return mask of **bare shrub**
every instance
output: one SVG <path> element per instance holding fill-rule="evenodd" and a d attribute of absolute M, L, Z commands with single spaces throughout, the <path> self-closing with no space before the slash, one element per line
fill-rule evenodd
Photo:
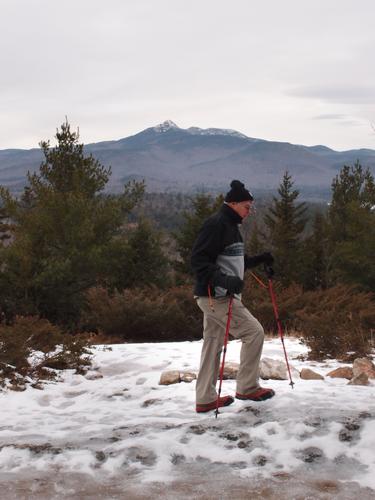
<path fill-rule="evenodd" d="M 310 359 L 320 360 L 329 357 L 350 361 L 357 357 L 369 355 L 371 351 L 370 332 L 375 325 L 375 303 L 373 294 L 359 291 L 355 287 L 346 285 L 339 285 L 325 290 L 305 292 L 305 306 L 296 312 L 305 341 L 310 350 L 309 355 Z"/>
<path fill-rule="evenodd" d="M 371 329 L 375 329 L 375 302 L 373 294 L 361 291 L 355 287 L 341 284 L 325 290 L 304 291 L 300 285 L 293 284 L 284 289 L 275 279 L 274 286 L 280 317 L 285 333 L 291 331 L 299 333 L 310 350 L 309 355 L 310 359 L 320 360 L 329 357 L 350 361 L 356 357 L 368 355 L 371 351 Z M 277 334 L 277 328 L 269 292 L 252 280 L 247 280 L 243 295 L 244 302 L 251 312 L 261 323 L 267 332 Z"/>
<path fill-rule="evenodd" d="M 80 372 L 90 363 L 89 353 L 86 340 L 80 337 L 64 333 L 58 326 L 51 324 L 48 320 L 30 316 L 26 317 L 17 316 L 12 324 L 0 324 L 0 385 L 16 389 L 25 388 L 26 381 L 35 382 L 44 379 L 56 378 L 56 373 L 49 368 L 60 369 L 70 368 Z"/>
<path fill-rule="evenodd" d="M 132 342 L 155 342 L 193 340 L 202 337 L 202 319 L 193 297 L 191 287 L 186 286 L 172 288 L 166 291 L 155 288 L 134 289 L 111 293 L 106 289 L 99 287 L 90 289 L 87 295 L 87 309 L 84 319 L 85 327 L 91 330 L 95 329 L 110 337 L 116 337 L 123 341 Z"/>

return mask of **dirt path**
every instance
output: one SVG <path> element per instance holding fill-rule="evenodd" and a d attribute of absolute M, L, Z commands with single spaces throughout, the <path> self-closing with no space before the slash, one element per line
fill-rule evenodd
<path fill-rule="evenodd" d="M 351 500 L 355 498 L 362 500 L 374 500 L 374 491 L 366 488 L 362 488 L 355 482 L 342 483 L 330 478 L 319 478 L 307 475 L 303 477 L 282 473 L 271 478 L 245 479 L 237 478 L 215 473 L 210 479 L 196 471 L 191 471 L 190 480 L 177 480 L 168 484 L 154 483 L 139 483 L 133 478 L 108 478 L 99 482 L 91 476 L 80 474 L 59 474 L 53 475 L 44 473 L 24 474 L 0 474 L 0 481 L 1 500 L 58 500 L 62 499 L 103 500 L 117 499 L 136 500 L 160 499 L 167 500 L 240 500 L 244 499 L 259 500 Z"/>

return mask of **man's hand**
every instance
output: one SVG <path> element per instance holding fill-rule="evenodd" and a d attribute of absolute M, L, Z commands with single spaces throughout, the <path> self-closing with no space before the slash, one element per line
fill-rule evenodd
<path fill-rule="evenodd" d="M 242 291 L 244 284 L 243 280 L 237 276 L 233 276 L 227 275 L 223 273 L 218 269 L 214 274 L 212 282 L 212 285 L 224 288 L 228 291 L 229 294 L 238 294 Z"/>
<path fill-rule="evenodd" d="M 242 290 L 244 285 L 244 281 L 240 278 L 236 276 L 226 276 L 225 282 L 225 287 L 229 293 L 230 294 L 240 294 Z"/>
<path fill-rule="evenodd" d="M 266 274 L 269 279 L 272 279 L 275 273 L 273 268 L 272 267 L 267 265 L 268 264 L 264 264 L 264 269 Z"/>
<path fill-rule="evenodd" d="M 272 266 L 273 262 L 274 262 L 274 258 L 270 252 L 265 252 L 259 256 L 262 258 L 262 262 L 268 266 Z"/>
<path fill-rule="evenodd" d="M 245 255 L 245 269 L 249 269 L 257 266 L 263 263 L 268 266 L 272 266 L 274 259 L 271 253 L 269 252 L 264 252 L 264 253 L 257 255 L 248 257 L 250 256 Z"/>

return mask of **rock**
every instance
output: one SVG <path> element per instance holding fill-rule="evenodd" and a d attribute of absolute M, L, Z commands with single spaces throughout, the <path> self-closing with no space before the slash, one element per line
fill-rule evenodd
<path fill-rule="evenodd" d="M 324 380 L 324 377 L 321 375 L 308 368 L 303 368 L 300 373 L 300 378 L 306 380 Z"/>
<path fill-rule="evenodd" d="M 268 461 L 266 457 L 263 455 L 259 455 L 253 458 L 253 462 L 255 465 L 264 466 L 266 465 Z"/>
<path fill-rule="evenodd" d="M 363 373 L 367 374 L 368 378 L 375 378 L 375 366 L 369 359 L 365 358 L 358 358 L 354 360 L 353 365 L 353 373 L 354 377 L 355 377 L 361 373 Z"/>
<path fill-rule="evenodd" d="M 152 405 L 159 404 L 160 404 L 163 402 L 159 399 L 148 399 L 150 400 L 145 400 L 142 405 L 143 408 L 146 408 Z"/>
<path fill-rule="evenodd" d="M 176 370 L 168 370 L 170 371 L 166 371 L 162 372 L 159 382 L 159 385 L 169 385 L 177 383 L 181 382 L 180 381 L 180 372 Z"/>
<path fill-rule="evenodd" d="M 94 380 L 103 378 L 103 375 L 100 373 L 96 371 L 89 371 L 85 376 L 86 379 L 89 380 Z"/>
<path fill-rule="evenodd" d="M 11 390 L 18 392 L 22 392 L 26 390 L 26 386 L 25 385 L 15 384 L 11 384 L 7 387 Z"/>
<path fill-rule="evenodd" d="M 42 383 L 38 381 L 38 382 L 33 383 L 32 382 L 31 387 L 33 387 L 34 389 L 43 390 L 44 387 L 43 387 Z"/>
<path fill-rule="evenodd" d="M 169 385 L 178 383 L 183 382 L 189 383 L 196 379 L 197 375 L 193 372 L 172 370 L 162 372 L 159 382 L 159 385 Z"/>
<path fill-rule="evenodd" d="M 359 385 L 364 386 L 369 384 L 368 376 L 365 372 L 361 372 L 359 375 L 355 376 L 350 380 L 348 384 L 351 385 Z"/>
<path fill-rule="evenodd" d="M 106 456 L 104 452 L 102 451 L 97 451 L 95 455 L 97 460 L 97 461 L 102 462 L 104 462 L 106 460 Z"/>
<path fill-rule="evenodd" d="M 340 367 L 328 373 L 327 376 L 334 378 L 344 378 L 350 380 L 353 378 L 353 371 L 351 367 L 347 366 L 343 367 Z"/>
<path fill-rule="evenodd" d="M 260 362 L 260 378 L 266 380 L 270 379 L 279 380 L 288 380 L 289 376 L 288 375 L 286 364 L 285 362 L 280 360 L 276 360 L 269 358 L 263 357 Z M 294 367 L 290 366 L 292 377 L 299 377 L 299 373 Z"/>
<path fill-rule="evenodd" d="M 187 371 L 185 372 L 180 372 L 180 381 L 183 382 L 190 383 L 197 378 L 196 374 L 192 372 L 187 372 Z"/>
<path fill-rule="evenodd" d="M 299 458 L 306 463 L 312 463 L 321 462 L 325 459 L 324 453 L 320 448 L 312 446 L 310 446 L 297 452 L 297 458 Z"/>
<path fill-rule="evenodd" d="M 223 377 L 224 380 L 232 379 L 236 380 L 238 372 L 239 368 L 239 363 L 233 362 L 227 362 L 229 363 L 225 363 Z"/>
<path fill-rule="evenodd" d="M 173 453 L 170 460 L 173 465 L 179 465 L 184 462 L 185 462 L 186 458 L 183 454 L 179 454 Z"/>

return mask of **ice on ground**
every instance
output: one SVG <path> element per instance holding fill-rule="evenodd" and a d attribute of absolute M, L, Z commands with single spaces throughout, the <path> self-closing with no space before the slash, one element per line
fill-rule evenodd
<path fill-rule="evenodd" d="M 188 480 L 196 474 L 223 477 L 238 478 L 239 483 L 288 475 L 358 483 L 358 487 L 375 489 L 375 386 L 373 380 L 368 387 L 349 386 L 346 379 L 305 380 L 295 379 L 294 389 L 285 381 L 266 381 L 264 385 L 273 387 L 277 393 L 273 399 L 259 403 L 236 401 L 234 405 L 223 409 L 216 420 L 213 413 L 195 414 L 195 382 L 164 386 L 157 385 L 163 369 L 198 371 L 201 342 L 129 344 L 94 347 L 94 367 L 86 377 L 68 370 L 63 373 L 63 381 L 45 383 L 43 391 L 29 387 L 23 392 L 0 392 L 0 479 L 8 481 L 43 472 L 55 475 L 80 474 L 106 482 L 113 478 L 125 478 L 128 484 L 156 484 Z M 341 364 L 333 360 L 323 363 L 300 362 L 296 356 L 306 353 L 306 348 L 296 339 L 287 338 L 285 342 L 291 364 L 296 368 L 309 367 L 324 375 Z M 283 360 L 283 353 L 279 339 L 265 341 L 263 356 Z M 240 342 L 230 341 L 227 353 L 227 361 L 239 361 Z M 223 384 L 223 394 L 234 394 L 236 381 L 226 380 Z M 93 372 L 103 374 L 102 378 L 92 377 Z"/>

